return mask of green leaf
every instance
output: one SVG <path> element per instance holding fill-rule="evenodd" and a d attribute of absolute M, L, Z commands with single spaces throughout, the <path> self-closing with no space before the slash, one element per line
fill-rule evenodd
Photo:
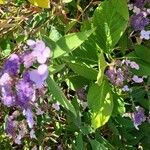
<path fill-rule="evenodd" d="M 54 53 L 53 54 L 53 58 L 57 58 L 67 53 L 69 53 L 76 49 L 78 47 L 93 33 L 95 29 L 94 29 L 87 31 L 78 33 L 74 33 L 66 35 L 65 36 L 60 38 L 56 43 L 56 45 L 54 49 L 53 48 Z"/>
<path fill-rule="evenodd" d="M 103 53 L 101 52 L 99 56 L 99 70 L 97 78 L 97 81 L 98 85 L 102 85 L 101 84 L 103 80 L 105 68 L 106 68 L 107 64 L 104 57 Z"/>
<path fill-rule="evenodd" d="M 97 39 L 97 42 L 100 47 L 104 52 L 109 53 L 111 52 L 114 46 L 115 46 L 127 27 L 129 15 L 128 12 L 127 1 L 125 0 L 105 0 L 105 1 L 101 3 L 95 11 L 94 13 L 93 20 L 94 26 L 97 27 L 96 30 L 95 35 Z"/>
<path fill-rule="evenodd" d="M 136 69 L 132 70 L 133 73 L 140 76 L 149 75 L 150 75 L 150 68 L 149 70 L 150 63 L 144 61 L 136 55 L 135 51 L 133 52 L 132 52 L 125 58 L 135 61 L 139 66 L 139 70 L 134 70 Z"/>
<path fill-rule="evenodd" d="M 97 84 L 93 84 L 89 89 L 88 96 L 87 94 L 88 105 L 91 110 L 92 114 L 91 124 L 94 129 L 98 128 L 104 125 L 109 119 L 111 115 L 113 108 L 113 99 L 111 91 L 110 86 L 107 80 L 104 80 L 100 86 Z"/>
<path fill-rule="evenodd" d="M 59 87 L 55 82 L 55 81 L 50 78 L 52 77 L 49 77 L 47 81 L 48 87 L 48 91 L 49 89 L 50 94 L 52 94 L 59 103 L 65 108 L 69 111 L 72 112 L 76 117 L 76 112 L 74 107 L 73 106 L 68 100 L 65 96 L 63 92 L 61 91 Z"/>
<path fill-rule="evenodd" d="M 84 145 L 83 140 L 82 133 L 79 133 L 77 136 L 76 140 L 76 144 L 77 150 L 84 150 Z"/>
<path fill-rule="evenodd" d="M 108 148 L 107 148 L 102 144 L 96 140 L 90 140 L 90 145 L 91 143 L 92 150 L 108 150 Z"/>
<path fill-rule="evenodd" d="M 67 63 L 70 68 L 79 75 L 91 80 L 96 80 L 98 72 L 98 71 L 91 67 L 87 65 L 80 62 L 72 61 L 71 61 Z"/>
<path fill-rule="evenodd" d="M 119 115 L 123 115 L 124 114 L 126 109 L 125 108 L 125 104 L 124 99 L 120 96 L 122 95 L 117 95 L 115 92 L 113 95 L 114 106 L 112 114 L 113 116 L 117 116 L 119 113 Z"/>
<path fill-rule="evenodd" d="M 65 64 L 60 64 L 62 65 L 52 66 L 49 68 L 50 74 L 53 74 L 57 73 L 62 70 L 65 66 Z"/>
<path fill-rule="evenodd" d="M 139 45 L 135 47 L 135 54 L 145 62 L 146 62 L 150 63 L 150 49 L 142 45 Z"/>

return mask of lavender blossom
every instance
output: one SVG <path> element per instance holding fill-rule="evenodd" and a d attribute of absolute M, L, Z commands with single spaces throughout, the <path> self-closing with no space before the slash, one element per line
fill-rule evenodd
<path fill-rule="evenodd" d="M 31 109 L 29 108 L 25 109 L 24 109 L 23 113 L 26 118 L 29 128 L 33 128 L 33 126 L 35 123 L 34 119 L 33 118 L 33 113 Z"/>
<path fill-rule="evenodd" d="M 7 118 L 6 125 L 6 133 L 11 136 L 14 137 L 16 133 L 15 132 L 16 125 L 15 121 L 14 121 L 12 116 L 10 116 Z"/>
<path fill-rule="evenodd" d="M 141 107 L 136 107 L 136 110 L 133 115 L 133 122 L 136 129 L 140 129 L 137 127 L 142 124 L 142 121 L 143 123 L 146 119 L 145 115 L 144 114 L 144 109 Z"/>
<path fill-rule="evenodd" d="M 3 70 L 9 74 L 13 76 L 19 75 L 18 74 L 18 73 L 20 66 L 20 59 L 18 55 L 16 54 L 12 54 L 8 60 L 4 63 L 4 67 Z"/>
<path fill-rule="evenodd" d="M 20 106 L 22 108 L 26 108 L 28 107 L 30 102 L 34 100 L 32 99 L 35 98 L 35 91 L 32 85 L 32 84 L 29 83 L 22 79 L 23 80 L 19 80 L 16 84 L 16 91 L 17 99 L 16 104 Z"/>
<path fill-rule="evenodd" d="M 125 92 L 125 91 L 129 91 L 130 90 L 128 86 L 126 85 L 121 89 Z"/>
<path fill-rule="evenodd" d="M 0 81 L 0 85 L 1 97 L 3 104 L 7 106 L 8 107 L 10 107 L 14 105 L 15 101 L 15 95 L 12 88 L 12 84 L 11 82 L 12 80 L 9 74 L 7 73 L 5 73 L 1 76 Z"/>
<path fill-rule="evenodd" d="M 47 65 L 43 65 L 45 64 L 41 65 L 40 65 L 37 70 L 30 71 L 29 75 L 30 73 L 30 80 L 34 82 L 37 88 L 42 88 L 43 85 L 48 76 L 48 69 Z"/>
<path fill-rule="evenodd" d="M 139 66 L 136 62 L 132 61 L 130 63 L 130 67 L 133 69 L 139 70 Z"/>
<path fill-rule="evenodd" d="M 27 68 L 31 67 L 36 60 L 36 57 L 33 56 L 32 51 L 27 51 L 21 56 L 22 60 L 23 64 L 24 64 L 25 68 Z"/>
<path fill-rule="evenodd" d="M 30 132 L 30 138 L 33 139 L 33 138 L 36 139 L 35 131 L 32 129 Z"/>
<path fill-rule="evenodd" d="M 144 30 L 145 26 L 147 26 L 149 23 L 150 22 L 148 18 L 145 17 L 143 13 L 138 13 L 140 14 L 134 15 L 131 17 L 131 25 L 135 31 Z"/>
<path fill-rule="evenodd" d="M 27 43 L 33 51 L 32 54 L 32 56 L 36 58 L 38 62 L 38 63 L 43 64 L 45 63 L 50 56 L 50 49 L 47 47 L 46 46 L 44 42 L 40 40 L 35 41 L 31 40 L 28 40 Z"/>
<path fill-rule="evenodd" d="M 134 75 L 132 79 L 135 83 L 142 83 L 143 82 L 143 78 L 141 78 L 136 75 Z"/>
<path fill-rule="evenodd" d="M 139 8 L 143 8 L 144 6 L 148 1 L 146 0 L 135 0 L 135 1 L 134 5 Z"/>
<path fill-rule="evenodd" d="M 150 30 L 148 31 L 143 30 L 139 33 L 141 34 L 140 38 L 142 39 L 149 40 L 150 38 Z"/>
<path fill-rule="evenodd" d="M 58 111 L 60 110 L 60 105 L 57 101 L 56 103 L 52 104 L 52 108 L 53 108 Z"/>

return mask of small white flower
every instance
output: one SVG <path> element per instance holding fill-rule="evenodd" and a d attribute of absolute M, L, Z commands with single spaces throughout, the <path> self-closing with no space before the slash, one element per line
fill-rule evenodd
<path fill-rule="evenodd" d="M 136 62 L 132 61 L 130 63 L 130 67 L 133 69 L 139 70 L 139 66 Z"/>
<path fill-rule="evenodd" d="M 133 8 L 133 4 L 128 4 L 129 11 L 130 10 L 134 9 Z"/>
<path fill-rule="evenodd" d="M 140 38 L 142 39 L 149 40 L 150 38 L 150 31 L 141 30 L 141 31 L 140 35 L 141 34 Z"/>
<path fill-rule="evenodd" d="M 143 78 L 141 78 L 136 75 L 134 75 L 132 79 L 135 83 L 142 83 L 143 82 Z"/>
<path fill-rule="evenodd" d="M 125 63 L 127 66 L 130 65 L 131 61 L 129 60 L 125 60 Z"/>
<path fill-rule="evenodd" d="M 56 103 L 52 104 L 52 108 L 53 108 L 58 111 L 60 110 L 60 105 L 57 101 Z"/>
<path fill-rule="evenodd" d="M 142 13 L 144 17 L 145 18 L 146 18 L 148 14 L 146 14 L 148 13 L 143 11 Z"/>
<path fill-rule="evenodd" d="M 147 13 L 149 13 L 150 15 L 150 9 L 147 9 Z"/>
<path fill-rule="evenodd" d="M 124 91 L 129 91 L 130 90 L 128 86 L 126 85 L 121 89 Z"/>
<path fill-rule="evenodd" d="M 16 140 L 15 138 L 15 143 L 19 145 L 21 144 L 21 137 L 22 139 L 21 135 L 17 135 Z"/>
<path fill-rule="evenodd" d="M 32 129 L 30 132 L 30 138 L 33 139 L 33 138 L 36 139 L 35 131 Z"/>
<path fill-rule="evenodd" d="M 139 14 L 141 11 L 139 7 L 138 9 L 135 5 L 133 8 L 133 12 L 137 14 Z"/>
<path fill-rule="evenodd" d="M 39 115 L 45 114 L 44 113 L 44 111 L 43 111 L 39 108 L 36 109 L 36 114 Z"/>

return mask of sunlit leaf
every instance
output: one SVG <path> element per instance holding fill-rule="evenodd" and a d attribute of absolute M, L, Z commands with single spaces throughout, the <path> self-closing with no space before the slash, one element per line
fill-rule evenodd
<path fill-rule="evenodd" d="M 4 4 L 4 0 L 0 0 L 0 4 Z"/>
<path fill-rule="evenodd" d="M 87 97 L 88 101 L 88 105 L 91 110 L 92 114 L 91 119 L 91 123 L 93 128 L 96 129 L 104 125 L 109 119 L 111 115 L 113 108 L 113 99 L 109 83 L 108 84 L 107 80 L 104 80 L 100 86 L 97 84 L 93 84 L 89 89 L 88 95 Z"/>
<path fill-rule="evenodd" d="M 50 0 L 28 0 L 29 2 L 36 6 L 44 8 L 50 8 Z"/>

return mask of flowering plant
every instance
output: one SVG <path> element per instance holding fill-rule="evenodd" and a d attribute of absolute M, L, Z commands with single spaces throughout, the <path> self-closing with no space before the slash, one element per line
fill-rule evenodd
<path fill-rule="evenodd" d="M 0 10 L 0 15 L 2 19 L 0 22 L 0 89 L 0 106 L 1 110 L 0 115 L 1 122 L 0 133 L 0 148 L 7 149 L 29 149 L 33 150 L 40 149 L 46 150 L 53 149 L 61 150 L 64 149 L 82 150 L 86 149 L 93 150 L 100 149 L 104 150 L 108 149 L 112 150 L 121 149 L 138 149 L 149 150 L 150 141 L 150 96 L 149 92 L 150 82 L 150 21 L 150 0 L 107 0 L 97 1 L 93 0 L 89 1 L 84 0 L 76 2 L 75 0 L 49 1 L 29 0 L 11 0 L 8 2 L 4 0 Z"/>

